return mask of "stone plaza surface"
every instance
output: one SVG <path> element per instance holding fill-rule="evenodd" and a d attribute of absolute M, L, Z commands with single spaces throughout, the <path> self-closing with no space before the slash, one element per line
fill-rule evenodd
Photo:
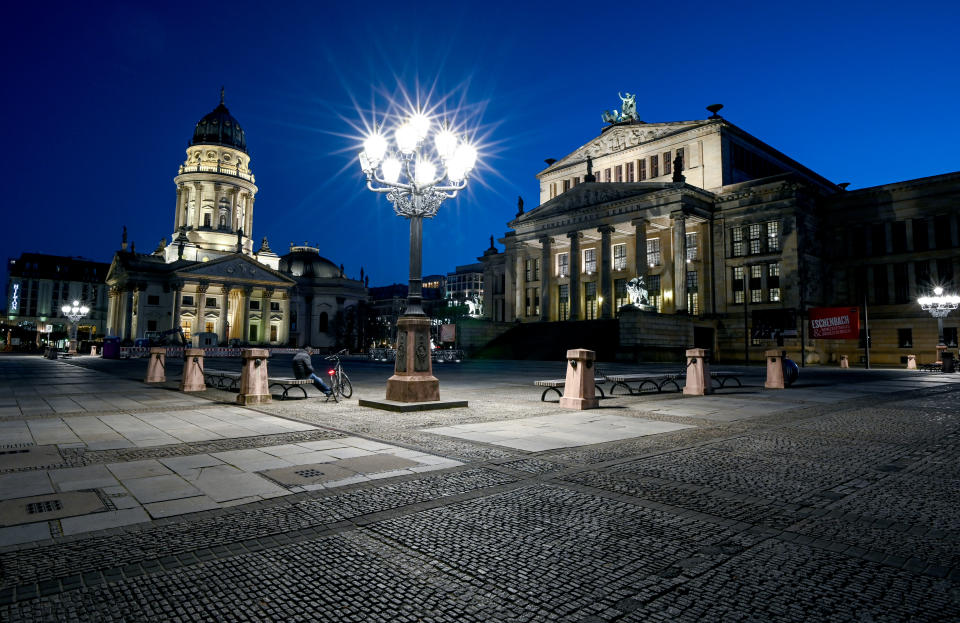
<path fill-rule="evenodd" d="M 0 620 L 19 621 L 630 621 L 944 621 L 960 619 L 960 470 L 960 376 L 901 370 L 805 369 L 794 389 L 764 390 L 762 368 L 743 368 L 745 387 L 720 389 L 712 396 L 683 397 L 677 393 L 607 397 L 595 411 L 571 412 L 541 398 L 532 381 L 557 377 L 563 362 L 470 362 L 436 367 L 442 399 L 468 399 L 469 408 L 399 414 L 358 407 L 356 398 L 382 399 L 389 365 L 346 361 L 356 391 L 350 402 L 325 402 L 312 387 L 311 398 L 240 407 L 233 393 L 213 389 L 194 396 L 178 392 L 179 363 L 168 359 L 166 384 L 143 385 L 146 363 L 82 357 L 66 362 L 23 356 L 0 357 Z M 605 365 L 606 373 L 659 372 L 670 367 Z"/>

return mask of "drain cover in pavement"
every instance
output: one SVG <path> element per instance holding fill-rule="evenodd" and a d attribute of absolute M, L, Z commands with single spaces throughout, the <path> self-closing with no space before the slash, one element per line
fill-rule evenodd
<path fill-rule="evenodd" d="M 19 448 L 0 448 L 0 471 L 22 468 L 37 467 L 63 464 L 63 459 L 56 446 L 49 445 L 45 446 L 31 446 Z"/>
<path fill-rule="evenodd" d="M 334 462 L 302 465 L 262 471 L 262 474 L 281 484 L 290 486 L 320 483 L 345 479 L 361 474 L 370 474 L 408 468 L 414 466 L 421 465 L 418 462 L 388 454 L 376 454 L 372 455 L 339 460 Z"/>
<path fill-rule="evenodd" d="M 8 526 L 100 512 L 107 510 L 97 493 L 86 491 L 74 491 L 0 501 L 0 526 Z"/>

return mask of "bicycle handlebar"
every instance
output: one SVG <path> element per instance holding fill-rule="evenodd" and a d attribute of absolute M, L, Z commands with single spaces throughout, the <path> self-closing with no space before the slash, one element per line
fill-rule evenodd
<path fill-rule="evenodd" d="M 344 349 L 334 354 L 332 354 L 324 357 L 325 360 L 329 360 L 338 359 L 340 355 L 347 354 L 348 354 L 348 349 Z"/>

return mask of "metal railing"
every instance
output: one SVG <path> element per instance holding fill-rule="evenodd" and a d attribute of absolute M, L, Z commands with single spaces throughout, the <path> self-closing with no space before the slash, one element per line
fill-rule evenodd
<path fill-rule="evenodd" d="M 236 167 L 226 167 L 219 165 L 204 165 L 186 166 L 180 165 L 179 174 L 206 172 L 236 177 L 255 183 L 255 176 L 251 173 L 243 173 Z"/>

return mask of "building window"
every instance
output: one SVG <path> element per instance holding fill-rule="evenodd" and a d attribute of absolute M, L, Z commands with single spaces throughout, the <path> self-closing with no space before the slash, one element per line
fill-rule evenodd
<path fill-rule="evenodd" d="M 277 325 L 271 325 L 270 328 L 270 342 L 274 342 L 278 341 L 278 329 Z"/>
<path fill-rule="evenodd" d="M 613 244 L 613 270 L 619 271 L 626 270 L 627 266 L 626 249 L 626 244 Z"/>
<path fill-rule="evenodd" d="M 767 250 L 771 252 L 780 250 L 781 246 L 780 241 L 780 229 L 778 221 L 769 221 L 767 224 Z"/>
<path fill-rule="evenodd" d="M 565 179 L 562 183 L 563 192 L 570 190 L 570 181 L 569 179 Z"/>
<path fill-rule="evenodd" d="M 534 259 L 525 259 L 525 281 L 529 282 L 537 280 L 534 276 Z"/>
<path fill-rule="evenodd" d="M 874 277 L 873 289 L 874 295 L 873 302 L 877 304 L 888 304 L 889 293 L 887 273 L 887 269 L 886 265 L 873 266 L 873 279 Z M 904 269 L 903 274 L 903 278 L 906 282 L 906 272 Z M 907 268 L 904 263 L 904 268 Z"/>
<path fill-rule="evenodd" d="M 653 267 L 661 265 L 662 257 L 661 258 L 660 239 L 658 238 L 647 238 L 647 263 L 649 267 Z"/>
<path fill-rule="evenodd" d="M 597 319 L 597 286 L 596 282 L 587 282 L 584 284 L 585 292 L 585 316 L 587 320 Z"/>
<path fill-rule="evenodd" d="M 651 178 L 655 178 L 659 176 L 659 171 L 658 156 L 654 155 L 650 157 L 650 174 Z"/>
<path fill-rule="evenodd" d="M 913 237 L 913 250 L 918 252 L 921 251 L 929 250 L 929 246 L 928 225 L 926 219 L 913 219 L 912 225 Z"/>
<path fill-rule="evenodd" d="M 528 288 L 525 291 L 525 302 L 524 313 L 527 317 L 532 315 L 532 289 Z"/>
<path fill-rule="evenodd" d="M 694 261 L 699 260 L 698 235 L 696 232 L 691 232 L 685 234 L 686 248 L 686 261 Z"/>
<path fill-rule="evenodd" d="M 659 314 L 662 310 L 662 298 L 660 286 L 660 275 L 647 275 L 646 280 L 648 292 L 648 296 L 649 304 L 655 307 Z"/>
<path fill-rule="evenodd" d="M 686 276 L 687 304 L 688 313 L 695 315 L 699 315 L 698 277 L 697 271 L 687 271 Z"/>
<path fill-rule="evenodd" d="M 780 302 L 780 263 L 772 263 L 767 265 L 768 272 L 767 277 L 768 299 L 771 302 Z"/>
<path fill-rule="evenodd" d="M 912 328 L 901 328 L 897 329 L 898 339 L 898 348 L 912 348 Z"/>
<path fill-rule="evenodd" d="M 540 258 L 534 259 L 533 274 L 533 281 L 540 281 Z"/>
<path fill-rule="evenodd" d="M 745 249 L 743 235 L 743 229 L 740 227 L 735 227 L 731 229 L 732 250 L 731 250 L 733 257 L 741 257 L 745 255 Z"/>
<path fill-rule="evenodd" d="M 629 303 L 629 299 L 626 287 L 627 280 L 623 278 L 615 279 L 614 284 L 614 308 L 618 310 L 623 306 Z"/>
<path fill-rule="evenodd" d="M 936 261 L 938 282 L 945 288 L 951 288 L 954 276 L 953 269 L 953 259 L 937 259 Z"/>
<path fill-rule="evenodd" d="M 947 215 L 939 215 L 934 218 L 935 244 L 937 249 L 946 249 L 952 247 L 951 236 L 950 217 Z"/>
<path fill-rule="evenodd" d="M 160 299 L 159 295 L 148 295 L 147 298 L 147 305 L 159 305 L 160 303 Z"/>
<path fill-rule="evenodd" d="M 915 281 L 917 288 L 923 291 L 931 290 L 931 284 L 930 263 L 926 260 L 921 260 L 914 263 Z"/>
<path fill-rule="evenodd" d="M 749 284 L 750 290 L 750 303 L 759 303 L 763 302 L 762 280 L 763 268 L 760 264 L 749 266 L 750 274 L 750 280 Z"/>
<path fill-rule="evenodd" d="M 270 311 L 273 312 L 279 312 L 280 310 L 280 303 L 277 301 L 271 301 L 270 304 Z"/>
<path fill-rule="evenodd" d="M 318 326 L 317 328 L 318 332 L 323 333 L 327 332 L 329 327 L 329 317 L 327 312 L 321 312 L 318 319 Z"/>
<path fill-rule="evenodd" d="M 187 306 L 193 306 L 194 304 L 194 297 L 191 295 L 183 295 L 182 298 L 182 305 Z"/>
<path fill-rule="evenodd" d="M 663 174 L 668 175 L 672 173 L 671 151 L 663 152 Z"/>
<path fill-rule="evenodd" d="M 647 179 L 646 159 L 642 159 L 637 162 L 638 166 L 638 177 L 639 181 L 643 181 Z"/>
<path fill-rule="evenodd" d="M 635 163 L 632 161 L 626 164 L 627 182 L 635 182 Z"/>
<path fill-rule="evenodd" d="M 572 185 L 575 186 L 579 184 L 580 184 L 580 178 L 579 176 L 575 176 L 573 179 L 573 181 Z"/>
<path fill-rule="evenodd" d="M 738 304 L 742 304 L 744 301 L 745 286 L 744 275 L 745 275 L 743 266 L 732 267 L 732 286 L 734 303 Z"/>
<path fill-rule="evenodd" d="M 147 323 L 147 331 L 157 331 L 157 320 L 148 320 Z"/>
<path fill-rule="evenodd" d="M 208 320 L 205 324 L 205 331 L 208 333 L 213 333 L 214 331 L 214 322 Z"/>
<path fill-rule="evenodd" d="M 871 225 L 871 231 L 872 253 L 874 256 L 878 256 L 886 254 L 886 233 L 884 224 L 883 223 Z"/>
<path fill-rule="evenodd" d="M 249 303 L 249 309 L 254 310 L 260 310 L 260 301 L 258 300 L 250 300 Z"/>
<path fill-rule="evenodd" d="M 592 274 L 596 272 L 596 250 L 591 248 L 583 250 L 583 273 Z"/>
<path fill-rule="evenodd" d="M 908 278 L 908 264 L 903 263 L 893 265 L 894 273 L 894 302 L 900 304 L 910 302 Z M 886 268 L 884 265 L 884 273 L 886 276 Z"/>
<path fill-rule="evenodd" d="M 249 325 L 249 338 L 250 342 L 256 342 L 258 338 L 258 326 L 253 324 Z"/>
<path fill-rule="evenodd" d="M 569 318 L 569 285 L 558 285 L 558 320 L 565 320 Z"/>
<path fill-rule="evenodd" d="M 946 346 L 953 347 L 958 347 L 958 332 L 957 327 L 944 327 L 944 342 Z"/>
<path fill-rule="evenodd" d="M 761 224 L 751 224 L 749 227 L 749 234 L 750 254 L 759 254 L 761 251 Z"/>
<path fill-rule="evenodd" d="M 203 223 L 204 227 L 211 227 L 211 214 L 206 212 L 203 216 Z"/>
<path fill-rule="evenodd" d="M 217 307 L 217 299 L 213 297 L 207 297 L 206 300 L 206 307 L 215 308 Z"/>
<path fill-rule="evenodd" d="M 892 245 L 892 253 L 905 253 L 907 249 L 906 221 L 896 221 L 891 225 Z"/>
<path fill-rule="evenodd" d="M 181 322 L 181 328 L 185 339 L 189 340 L 191 337 L 192 327 L 192 323 L 189 319 Z"/>
<path fill-rule="evenodd" d="M 604 171 L 604 181 L 607 182 L 611 182 L 611 169 L 607 167 Z"/>
<path fill-rule="evenodd" d="M 556 255 L 557 261 L 556 267 L 557 269 L 557 277 L 565 277 L 569 276 L 569 253 L 559 253 Z"/>
<path fill-rule="evenodd" d="M 623 182 L 623 165 L 617 165 L 614 170 L 615 174 L 615 182 Z"/>

